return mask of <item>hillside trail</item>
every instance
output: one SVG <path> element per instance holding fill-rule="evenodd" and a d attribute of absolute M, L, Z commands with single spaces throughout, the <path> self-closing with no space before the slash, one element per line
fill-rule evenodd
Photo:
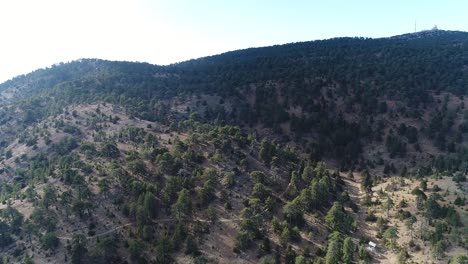
<path fill-rule="evenodd" d="M 226 218 L 222 218 L 213 220 L 197 218 L 193 218 L 195 219 L 187 219 L 182 221 L 191 222 L 213 223 L 234 222 L 241 221 L 247 219 L 245 218 L 234 218 L 230 219 Z M 127 223 L 113 228 L 109 230 L 103 232 L 92 236 L 87 236 L 86 239 L 91 239 L 107 235 L 123 228 L 137 224 L 134 222 L 130 222 L 132 223 Z M 161 223 L 174 222 L 181 221 L 173 218 L 165 218 L 167 219 L 163 219 L 153 220 L 152 223 L 154 224 Z M 58 239 L 65 240 L 71 240 L 72 238 L 73 237 L 63 236 L 59 236 Z M 261 215 L 267 211 L 265 210 L 252 217 L 255 217 Z M 73 233 L 77 233 L 79 232 L 75 232 Z"/>

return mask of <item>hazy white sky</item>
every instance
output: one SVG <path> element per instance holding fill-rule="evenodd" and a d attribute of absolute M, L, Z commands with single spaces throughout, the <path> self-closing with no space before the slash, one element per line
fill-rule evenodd
<path fill-rule="evenodd" d="M 437 24 L 441 29 L 468 31 L 468 1 L 460 0 L 395 0 L 391 1 L 363 0 L 350 1 L 346 0 L 204 0 L 127 0 L 0 0 L 0 82 L 25 73 L 60 62 L 65 62 L 81 58 L 99 58 L 113 60 L 143 61 L 155 64 L 167 64 L 237 49 L 343 36 L 385 37 L 414 31 L 414 21 L 418 20 L 418 29 L 428 29 Z"/>

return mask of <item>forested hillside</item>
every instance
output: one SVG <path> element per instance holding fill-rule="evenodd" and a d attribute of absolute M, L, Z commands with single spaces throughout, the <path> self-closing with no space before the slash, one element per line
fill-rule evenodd
<path fill-rule="evenodd" d="M 369 263 L 422 262 L 427 255 L 434 262 L 464 263 L 467 241 L 466 173 L 468 169 L 468 64 L 468 33 L 438 30 L 378 39 L 340 38 L 234 51 L 166 66 L 87 59 L 59 64 L 15 78 L 0 85 L 0 263 L 130 263 Z M 367 248 L 370 240 L 378 243 L 377 249 Z M 411 236 L 399 234 L 411 230 Z M 412 223 L 401 227 L 397 222 Z"/>

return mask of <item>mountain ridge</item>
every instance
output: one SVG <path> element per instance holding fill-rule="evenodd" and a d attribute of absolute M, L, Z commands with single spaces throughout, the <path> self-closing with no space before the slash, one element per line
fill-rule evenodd
<path fill-rule="evenodd" d="M 0 83 L 0 87 L 4 87 L 6 83 L 10 82 L 14 79 L 20 78 L 38 71 L 46 70 L 58 66 L 70 63 L 89 61 L 94 61 L 122 63 L 127 63 L 148 64 L 157 67 L 170 67 L 199 60 L 205 60 L 210 58 L 217 57 L 233 53 L 252 51 L 268 48 L 275 48 L 283 46 L 297 45 L 334 40 L 339 39 L 357 39 L 368 40 L 391 39 L 409 39 L 414 40 L 423 37 L 437 37 L 450 35 L 455 36 L 460 36 L 468 34 L 468 32 L 453 30 L 448 30 L 432 29 L 430 30 L 425 30 L 412 33 L 408 33 L 386 37 L 377 38 L 365 37 L 337 37 L 326 39 L 303 41 L 281 44 L 272 45 L 270 46 L 254 47 L 236 50 L 228 51 L 213 55 L 177 62 L 171 64 L 165 65 L 152 64 L 147 62 L 116 61 L 96 58 L 81 58 L 68 62 L 58 62 L 48 67 L 37 69 L 32 72 L 19 75 Z"/>

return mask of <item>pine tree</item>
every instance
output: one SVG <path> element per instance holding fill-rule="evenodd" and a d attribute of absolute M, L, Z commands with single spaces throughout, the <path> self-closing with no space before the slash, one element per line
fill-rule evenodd
<path fill-rule="evenodd" d="M 353 259 L 353 255 L 355 250 L 355 246 L 351 238 L 352 237 L 346 237 L 343 242 L 342 255 L 343 262 L 346 264 L 352 263 Z"/>
<path fill-rule="evenodd" d="M 179 192 L 177 201 L 174 205 L 173 207 L 173 211 L 175 215 L 178 220 L 182 220 L 185 219 L 191 215 L 192 210 L 192 206 L 188 190 L 184 189 Z"/>
<path fill-rule="evenodd" d="M 328 264 L 338 264 L 339 262 L 342 258 L 342 245 L 340 240 L 342 236 L 337 232 L 333 232 L 330 236 L 328 243 L 327 252 L 325 258 L 325 263 Z"/>
<path fill-rule="evenodd" d="M 325 219 L 326 223 L 329 227 L 331 229 L 335 231 L 339 231 L 343 233 L 345 233 L 351 230 L 351 228 L 352 220 L 350 216 L 348 216 L 343 207 L 339 202 L 335 202 L 328 212 Z"/>

